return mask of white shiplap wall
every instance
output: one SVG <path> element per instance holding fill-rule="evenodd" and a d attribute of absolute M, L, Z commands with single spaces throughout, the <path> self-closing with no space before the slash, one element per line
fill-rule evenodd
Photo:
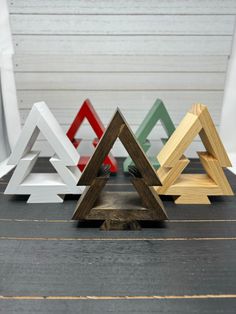
<path fill-rule="evenodd" d="M 22 120 L 24 122 L 33 103 L 40 100 L 46 101 L 66 131 L 83 100 L 89 97 L 106 125 L 117 106 L 121 108 L 134 132 L 146 113 L 157 97 L 164 100 L 176 125 L 177 125 L 192 103 L 201 102 L 208 106 L 216 124 L 219 125 L 226 68 L 230 52 L 236 12 L 236 0 L 103 0 L 10 0 L 9 5 L 14 42 L 16 54 L 14 59 L 18 97 Z M 150 136 L 153 145 L 151 153 L 156 154 L 161 146 L 160 139 L 164 134 L 159 124 Z M 79 133 L 87 140 L 81 149 L 91 152 L 90 139 L 94 136 L 86 122 Z M 45 156 L 52 152 L 41 135 L 36 146 L 42 150 Z M 114 148 L 115 155 L 126 155 L 125 151 L 118 141 Z M 188 152 L 193 155 L 194 151 L 201 148 L 201 142 L 197 139 Z"/>

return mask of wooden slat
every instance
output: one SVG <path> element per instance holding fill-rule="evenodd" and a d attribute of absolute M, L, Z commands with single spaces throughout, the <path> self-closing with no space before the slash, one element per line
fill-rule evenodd
<path fill-rule="evenodd" d="M 233 35 L 235 16 L 215 15 L 208 16 L 200 15 L 191 16 L 185 15 L 112 15 L 32 15 L 11 15 L 11 23 L 14 34 L 31 34 L 60 35 L 123 35 L 121 34 L 130 35 Z"/>
<path fill-rule="evenodd" d="M 103 0 L 68 0 L 65 5 L 64 0 L 43 0 L 39 1 L 35 0 L 15 0 L 17 1 L 8 0 L 9 8 L 11 13 L 25 13 L 44 14 L 42 13 L 51 14 L 236 14 L 236 4 L 234 0 L 212 0 L 208 1 L 202 0 L 197 1 L 193 0 L 174 0 L 148 0 L 150 1 L 142 0 L 137 1 L 133 0 L 119 0 L 110 2 Z"/>
<path fill-rule="evenodd" d="M 54 55 L 24 54 L 18 54 L 14 56 L 14 67 L 15 71 L 48 72 L 54 71 L 59 72 L 177 72 L 225 72 L 226 70 L 228 60 L 226 56 L 155 56 L 129 56 L 125 55 L 115 56 L 116 55 L 110 56 L 96 55 L 92 56 L 88 55 Z"/>
<path fill-rule="evenodd" d="M 5 279 L 1 294 L 6 295 L 26 295 L 30 296 L 43 295 L 126 295 L 172 295 L 174 291 L 180 295 L 209 293 L 213 294 L 226 293 L 235 293 L 235 276 L 233 276 L 235 269 L 236 241 L 135 241 L 88 241 L 28 241 L 6 241 L 0 241 L 1 253 L 0 257 L 1 269 Z M 129 282 L 128 286 L 126 280 L 129 276 Z"/>
<path fill-rule="evenodd" d="M 36 54 L 77 54 L 88 54 L 92 55 L 103 54 L 111 55 L 112 54 L 118 55 L 122 54 L 131 55 L 230 55 L 232 36 L 113 36 L 109 35 L 105 36 L 74 36 L 66 35 L 68 36 L 30 35 L 15 35 L 13 37 L 16 54 Z"/>
<path fill-rule="evenodd" d="M 209 313 L 219 314 L 223 312 L 232 314 L 228 310 L 236 308 L 236 298 L 225 295 L 212 297 L 205 295 L 201 297 L 195 296 L 189 297 L 167 296 L 162 298 L 146 296 L 142 297 L 137 296 L 132 299 L 122 298 L 107 298 L 96 296 L 93 298 L 75 298 L 55 296 L 53 300 L 49 300 L 42 297 L 38 299 L 37 297 L 17 299 L 11 298 L 7 300 L 1 300 L 1 308 L 4 314 L 17 314 L 19 308 L 24 308 L 24 313 L 32 313 L 43 314 L 63 311 L 69 314 L 73 314 L 77 312 L 104 314 L 109 312 L 112 308 L 118 308 L 121 313 L 131 314 L 141 312 L 141 313 L 150 314 L 160 311 L 164 314 L 169 314 L 174 309 L 177 313 L 188 314 L 191 308 L 198 309 L 202 314 L 206 308 Z"/>
<path fill-rule="evenodd" d="M 21 221 L 0 221 L 0 239 L 3 237 L 43 238 L 76 238 L 87 239 L 91 237 L 107 239 L 105 238 L 123 238 L 127 236 L 126 232 L 124 233 L 117 231 L 113 233 L 102 233 L 95 229 L 87 228 L 82 230 L 77 227 L 79 223 L 75 222 L 58 222 L 53 222 Z M 172 238 L 177 237 L 186 238 L 184 237 L 193 238 L 198 238 L 205 237 L 209 238 L 220 237 L 236 237 L 236 222 L 216 222 L 206 222 L 202 223 L 198 222 L 190 222 L 192 223 L 182 222 L 174 223 L 170 222 L 166 222 L 162 225 L 166 227 L 165 232 L 163 232 L 163 228 L 145 228 L 141 231 L 134 232 L 129 234 L 130 239 L 135 238 L 157 238 L 161 237 L 166 238 Z M 112 194 L 108 191 L 107 195 Z"/>
<path fill-rule="evenodd" d="M 67 90 L 129 90 L 156 90 L 160 89 L 183 90 L 222 90 L 224 87 L 225 73 L 81 73 L 16 73 L 16 83 L 18 90 L 43 89 L 51 90 L 50 89 L 58 90 L 62 89 Z"/>
<path fill-rule="evenodd" d="M 40 90 L 32 90 L 24 91 L 18 90 L 17 92 L 20 109 L 27 109 L 31 108 L 33 103 L 38 101 L 43 100 L 49 105 L 50 109 L 58 109 L 73 110 L 76 112 L 85 99 L 89 97 L 98 112 L 101 110 L 115 110 L 118 104 L 122 111 L 127 109 L 132 110 L 143 109 L 147 110 L 150 108 L 157 98 L 162 99 L 171 115 L 179 115 L 184 116 L 184 113 L 187 112 L 193 103 L 198 102 L 207 104 L 213 118 L 219 117 L 223 98 L 223 91 L 175 91 L 169 90 L 165 91 L 161 90 L 151 91 L 95 91 L 89 90 L 83 91 L 73 90 L 75 91 L 61 90 L 54 91 Z"/>

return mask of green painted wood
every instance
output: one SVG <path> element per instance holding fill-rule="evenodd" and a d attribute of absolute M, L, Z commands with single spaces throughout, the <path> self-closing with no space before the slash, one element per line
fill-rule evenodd
<path fill-rule="evenodd" d="M 146 154 L 149 149 L 150 149 L 151 145 L 149 141 L 148 142 L 148 137 L 151 132 L 157 123 L 159 121 L 160 121 L 167 134 L 168 139 L 162 139 L 163 143 L 165 143 L 175 130 L 174 124 L 162 100 L 157 99 L 149 111 L 141 124 L 135 134 L 135 135 Z M 123 164 L 123 171 L 128 173 L 128 166 L 133 164 L 131 157 L 127 157 Z M 154 168 L 157 169 L 159 168 L 159 164 L 155 157 L 150 157 L 150 160 Z"/>

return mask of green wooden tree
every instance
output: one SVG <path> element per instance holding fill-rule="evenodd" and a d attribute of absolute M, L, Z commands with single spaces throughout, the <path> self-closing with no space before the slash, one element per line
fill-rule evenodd
<path fill-rule="evenodd" d="M 174 124 L 170 117 L 170 116 L 162 100 L 157 99 L 149 111 L 141 124 L 135 134 L 136 137 L 139 143 L 142 147 L 146 154 L 149 149 L 150 149 L 151 145 L 150 141 L 148 139 L 149 135 L 157 123 L 159 121 L 160 121 L 167 134 L 167 138 L 161 140 L 164 144 L 175 130 Z M 133 164 L 132 158 L 127 157 L 123 163 L 123 168 L 124 172 L 128 172 L 128 167 Z M 159 168 L 159 164 L 156 157 L 149 157 L 149 159 L 154 168 L 157 169 Z"/>

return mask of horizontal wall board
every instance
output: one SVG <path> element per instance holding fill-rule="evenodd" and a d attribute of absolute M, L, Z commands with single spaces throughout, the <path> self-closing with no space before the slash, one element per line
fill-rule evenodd
<path fill-rule="evenodd" d="M 226 71 L 228 59 L 227 56 L 134 56 L 128 56 L 124 55 L 120 56 L 108 56 L 98 55 L 94 56 L 84 55 L 60 55 L 18 54 L 14 56 L 14 67 L 15 71 L 58 72 L 173 72 L 177 71 L 182 72 L 222 72 Z"/>
<path fill-rule="evenodd" d="M 53 14 L 129 14 L 236 14 L 236 4 L 235 0 L 188 0 L 151 0 L 147 1 L 145 0 L 118 0 L 114 1 L 98 0 L 67 0 L 65 5 L 65 0 L 8 0 L 10 13 L 31 13 L 38 14 L 42 13 Z"/>
<path fill-rule="evenodd" d="M 17 92 L 19 105 L 20 109 L 27 109 L 31 108 L 34 102 L 45 101 L 51 109 L 73 109 L 75 113 L 86 98 L 90 98 L 91 101 L 96 110 L 114 110 L 118 105 L 121 110 L 141 110 L 150 108 L 157 98 L 161 98 L 172 115 L 180 111 L 182 115 L 195 103 L 203 103 L 208 106 L 209 109 L 212 115 L 221 108 L 223 97 L 223 91 L 164 91 L 162 90 L 152 91 L 76 91 L 60 90 L 56 91 L 40 90 L 32 90 L 24 91 L 18 90 Z"/>
<path fill-rule="evenodd" d="M 56 35 L 144 35 L 229 35 L 233 35 L 235 16 L 215 15 L 208 16 L 200 15 L 191 16 L 185 15 L 127 15 L 11 15 L 11 22 L 13 34 L 33 34 Z"/>
<path fill-rule="evenodd" d="M 231 46 L 232 36 L 110 36 L 79 36 L 33 35 L 14 35 L 13 37 L 16 54 L 64 54 L 85 54 L 89 55 L 106 54 L 118 55 L 122 54 L 131 55 L 229 55 L 231 51 Z"/>
<path fill-rule="evenodd" d="M 16 75 L 16 85 L 19 90 L 41 89 L 54 90 L 60 89 L 81 90 L 156 90 L 160 89 L 165 90 L 221 90 L 224 88 L 225 73 L 49 73 L 24 73 L 18 72 Z"/>

